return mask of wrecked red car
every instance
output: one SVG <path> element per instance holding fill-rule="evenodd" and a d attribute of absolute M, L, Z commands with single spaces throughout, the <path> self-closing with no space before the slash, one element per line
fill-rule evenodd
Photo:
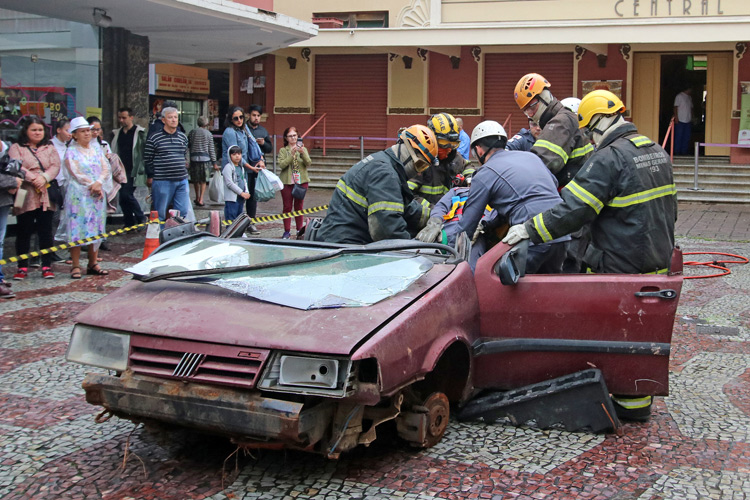
<path fill-rule="evenodd" d="M 314 242 L 218 237 L 204 233 L 185 235 L 163 244 L 151 257 L 129 269 L 135 279 L 78 315 L 66 359 L 110 371 L 88 374 L 83 383 L 87 401 L 121 417 L 137 422 L 155 420 L 226 435 L 242 446 L 303 449 L 334 457 L 356 446 L 374 441 L 379 424 L 394 420 L 399 436 L 415 446 L 429 447 L 441 440 L 453 411 L 474 396 L 486 390 L 512 391 L 596 367 L 610 393 L 627 396 L 667 395 L 669 351 L 673 323 L 682 282 L 682 255 L 677 249 L 668 275 L 524 275 L 519 250 L 500 243 L 481 257 L 473 275 L 466 260 L 468 246 L 462 237 L 456 248 L 413 241 L 382 241 L 361 247 Z"/>

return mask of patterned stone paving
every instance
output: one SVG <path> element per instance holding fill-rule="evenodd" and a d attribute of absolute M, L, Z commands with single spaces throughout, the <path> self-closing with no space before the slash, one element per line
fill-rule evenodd
<path fill-rule="evenodd" d="M 299 452 L 269 451 L 233 454 L 235 448 L 225 439 L 176 428 L 147 428 L 114 418 L 103 424 L 93 422 L 98 409 L 85 403 L 80 383 L 88 369 L 63 361 L 75 313 L 130 280 L 122 269 L 140 259 L 142 233 L 110 239 L 114 252 L 104 252 L 103 266 L 113 273 L 108 277 L 85 277 L 76 283 L 67 279 L 68 266 L 56 265 L 57 279 L 44 281 L 34 273 L 27 281 L 13 284 L 19 298 L 0 303 L 0 499 L 92 498 L 115 499 L 401 499 L 464 498 L 493 499 L 612 499 L 617 500 L 750 499 L 750 266 L 731 266 L 734 274 L 723 278 L 685 281 L 674 332 L 669 398 L 657 398 L 650 422 L 625 425 L 617 434 L 601 435 L 509 426 L 504 423 L 460 423 L 452 420 L 445 438 L 431 450 L 413 450 L 396 440 L 385 428 L 372 446 L 359 448 L 335 461 Z M 692 225 L 689 238 L 678 241 L 686 251 L 709 250 L 750 255 L 749 242 L 705 240 Z M 739 328 L 738 335 L 699 334 L 698 324 Z M 713 270 L 688 268 L 686 275 L 711 274 Z M 275 236 L 279 228 L 269 224 L 269 236 Z M 685 259 L 710 260 L 708 256 L 690 256 Z"/>

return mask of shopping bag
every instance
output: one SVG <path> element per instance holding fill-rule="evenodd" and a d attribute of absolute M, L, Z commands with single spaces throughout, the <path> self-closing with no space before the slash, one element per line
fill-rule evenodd
<path fill-rule="evenodd" d="M 283 188 L 283 184 L 280 178 L 275 174 L 265 169 L 260 170 L 260 175 L 265 175 L 272 184 L 276 191 L 281 191 Z"/>
<path fill-rule="evenodd" d="M 257 200 L 261 202 L 268 201 L 274 198 L 276 191 L 274 186 L 268 176 L 262 174 L 267 170 L 262 169 L 256 180 L 255 185 L 255 195 Z"/>
<path fill-rule="evenodd" d="M 223 177 L 220 171 L 214 171 L 212 175 L 211 179 L 209 183 L 208 193 L 209 201 L 215 204 L 224 204 L 225 201 L 224 196 L 224 184 Z"/>

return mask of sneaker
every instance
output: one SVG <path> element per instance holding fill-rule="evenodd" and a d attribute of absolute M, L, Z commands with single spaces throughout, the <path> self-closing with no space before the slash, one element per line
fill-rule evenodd
<path fill-rule="evenodd" d="M 33 257 L 30 259 L 29 266 L 33 268 L 37 268 L 41 267 L 41 258 L 39 257 Z"/>
<path fill-rule="evenodd" d="M 50 267 L 43 267 L 42 270 L 42 277 L 45 279 L 54 279 L 55 277 L 54 273 Z"/>
<path fill-rule="evenodd" d="M 25 279 L 28 275 L 28 269 L 26 268 L 18 268 L 16 273 L 14 274 L 13 279 L 16 280 L 20 281 Z"/>
<path fill-rule="evenodd" d="M 0 299 L 10 299 L 15 297 L 16 296 L 12 291 L 7 285 L 0 285 Z"/>
<path fill-rule="evenodd" d="M 111 249 L 106 240 L 102 240 L 99 249 L 103 251 L 111 251 Z"/>
<path fill-rule="evenodd" d="M 289 231 L 285 231 L 282 236 L 282 239 L 290 239 L 290 235 L 291 236 Z"/>
<path fill-rule="evenodd" d="M 59 262 L 63 261 L 63 258 L 59 256 L 56 252 L 51 252 L 50 255 L 52 262 Z"/>
<path fill-rule="evenodd" d="M 247 232 L 252 235 L 260 235 L 260 232 L 254 224 L 252 224 L 247 228 Z"/>

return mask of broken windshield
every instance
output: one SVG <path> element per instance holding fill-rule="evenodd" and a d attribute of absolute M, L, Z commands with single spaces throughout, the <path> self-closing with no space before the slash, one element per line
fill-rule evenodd
<path fill-rule="evenodd" d="M 310 309 L 344 307 L 359 307 L 371 305 L 405 290 L 434 265 L 428 258 L 413 254 L 398 255 L 378 253 L 344 254 L 326 259 L 270 268 L 241 270 L 222 274 L 206 274 L 194 279 L 260 300 L 305 310 Z M 331 249 L 301 247 L 266 243 L 260 244 L 239 240 L 226 240 L 215 238 L 202 238 L 187 241 L 165 249 L 125 270 L 139 277 L 181 272 L 256 266 L 263 264 L 332 253 Z"/>

